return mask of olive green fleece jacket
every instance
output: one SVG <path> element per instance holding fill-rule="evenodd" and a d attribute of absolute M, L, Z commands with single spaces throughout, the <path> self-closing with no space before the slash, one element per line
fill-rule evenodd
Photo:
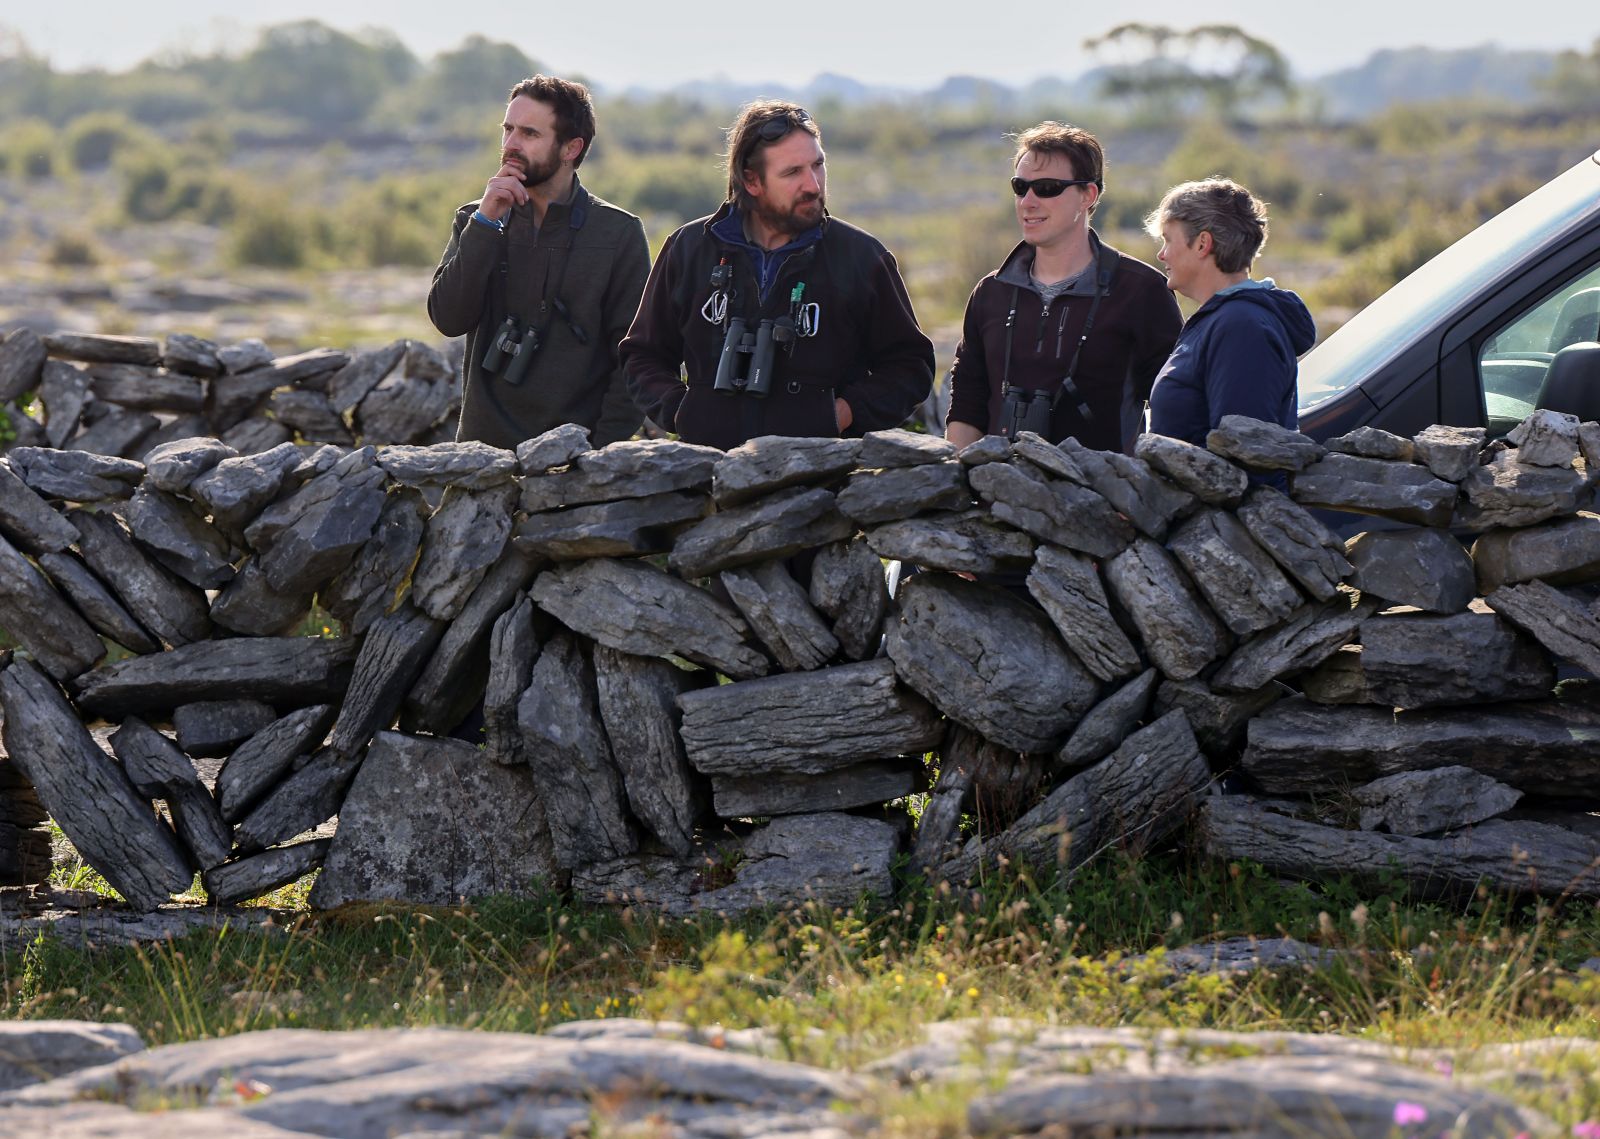
<path fill-rule="evenodd" d="M 595 447 L 632 436 L 642 421 L 618 364 L 617 347 L 633 319 L 649 269 L 648 245 L 640 219 L 591 195 L 577 182 L 569 201 L 548 206 L 543 225 L 536 229 L 530 205 L 512 209 L 504 234 L 470 219 L 480 203 L 471 201 L 458 209 L 448 245 L 434 275 L 428 299 L 429 318 L 443 336 L 466 336 L 463 405 L 456 438 L 510 448 L 555 426 L 574 422 L 590 428 Z M 540 330 L 542 346 L 518 386 L 482 371 L 483 349 L 508 312 Z M 503 243 L 507 258 L 503 288 L 498 282 Z M 558 297 L 567 307 L 570 323 L 551 305 Z M 588 343 L 582 343 L 572 324 L 581 329 Z"/>

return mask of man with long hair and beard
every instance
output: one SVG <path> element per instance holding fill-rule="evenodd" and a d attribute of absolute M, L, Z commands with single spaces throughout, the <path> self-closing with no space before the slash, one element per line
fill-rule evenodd
<path fill-rule="evenodd" d="M 637 317 L 621 347 L 622 362 L 638 406 L 655 423 L 686 441 L 728 448 L 758 436 L 840 436 L 899 426 L 927 395 L 932 384 L 933 346 L 919 328 L 895 259 L 875 237 L 828 214 L 826 206 L 826 161 L 817 124 L 802 107 L 776 100 L 748 103 L 728 132 L 728 197 L 716 213 L 683 226 L 668 238 L 651 273 Z"/>
<path fill-rule="evenodd" d="M 466 335 L 463 407 L 456 437 L 510 448 L 559 424 L 576 423 L 589 428 L 595 447 L 632 436 L 641 422 L 618 363 L 617 348 L 634 315 L 649 268 L 648 246 L 640 219 L 590 194 L 576 174 L 595 137 L 596 120 L 589 92 L 580 84 L 539 74 L 513 87 L 501 129 L 500 169 L 488 181 L 482 197 L 458 208 L 448 246 L 435 272 L 428 300 L 429 316 L 442 335 Z"/>

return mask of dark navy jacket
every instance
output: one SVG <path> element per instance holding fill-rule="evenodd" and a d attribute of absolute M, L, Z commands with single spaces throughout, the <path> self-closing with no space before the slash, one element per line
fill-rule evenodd
<path fill-rule="evenodd" d="M 1297 429 L 1297 357 L 1315 343 L 1315 327 L 1307 307 L 1294 292 L 1280 289 L 1269 278 L 1229 288 L 1213 296 L 1185 323 L 1173 351 L 1158 374 L 1149 399 L 1151 431 L 1204 446 L 1208 432 L 1226 415 L 1243 415 Z"/>

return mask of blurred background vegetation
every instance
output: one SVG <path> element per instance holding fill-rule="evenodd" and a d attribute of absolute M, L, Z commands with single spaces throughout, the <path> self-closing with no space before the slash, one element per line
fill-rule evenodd
<path fill-rule="evenodd" d="M 888 92 L 830 76 L 797 93 L 698 81 L 669 92 L 597 92 L 601 137 L 581 173 L 593 192 L 643 216 L 653 243 L 722 200 L 721 135 L 740 100 L 761 92 L 803 98 L 825 129 L 832 210 L 880 235 L 901 260 L 921 318 L 948 354 L 967 293 L 1017 239 L 1007 178 L 1012 132 L 1048 117 L 1090 126 L 1108 147 L 1108 184 L 1096 225 L 1119 247 L 1153 261 L 1141 220 L 1171 183 L 1221 172 L 1245 183 L 1272 204 L 1272 238 L 1258 270 L 1305 294 L 1325 333 L 1458 236 L 1600 146 L 1600 45 L 1564 53 L 1384 51 L 1353 71 L 1300 82 L 1273 46 L 1226 25 L 1185 30 L 1129 23 L 1088 45 L 1107 62 L 1090 74 L 1016 87 L 956 77 L 931 92 Z M 433 339 L 421 303 L 456 206 L 478 195 L 495 162 L 505 91 L 521 77 L 561 67 L 480 35 L 425 61 L 387 32 L 346 33 L 312 21 L 270 27 L 244 52 L 202 55 L 171 52 L 124 72 L 59 72 L 14 35 L 0 34 L 0 253 L 11 270 L 0 286 L 0 327 L 25 321 L 95 328 L 190 331 L 359 347 L 407 334 Z"/>

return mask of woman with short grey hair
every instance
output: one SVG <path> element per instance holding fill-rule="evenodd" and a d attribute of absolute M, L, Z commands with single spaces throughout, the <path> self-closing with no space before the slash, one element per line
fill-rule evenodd
<path fill-rule="evenodd" d="M 1297 429 L 1297 357 L 1315 343 L 1315 327 L 1307 308 L 1294 292 L 1278 288 L 1272 278 L 1251 279 L 1250 268 L 1268 237 L 1267 206 L 1244 187 L 1227 178 L 1215 177 L 1172 187 L 1146 222 L 1147 233 L 1162 243 L 1158 258 L 1166 268 L 1168 288 L 1200 306 L 1184 325 L 1174 349 L 1156 379 L 1149 401 L 1151 431 L 1200 445 L 1225 415 L 1243 415 Z"/>

